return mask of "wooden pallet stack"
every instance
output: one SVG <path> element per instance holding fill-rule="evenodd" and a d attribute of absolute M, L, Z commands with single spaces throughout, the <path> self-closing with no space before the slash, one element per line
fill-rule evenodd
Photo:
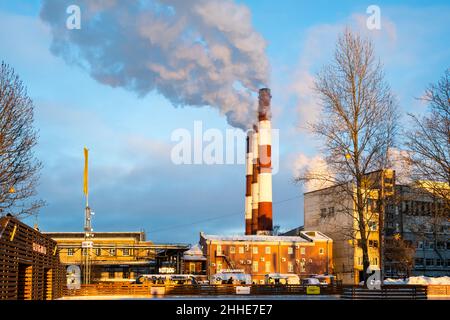
<path fill-rule="evenodd" d="M 56 242 L 18 220 L 12 217 L 0 217 L 0 299 L 15 300 L 49 300 L 61 297 L 65 286 L 65 267 L 60 263 L 59 254 Z"/>

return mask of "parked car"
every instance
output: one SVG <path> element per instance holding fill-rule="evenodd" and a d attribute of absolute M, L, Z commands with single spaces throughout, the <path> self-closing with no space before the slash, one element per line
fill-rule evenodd
<path fill-rule="evenodd" d="M 211 284 L 251 284 L 251 275 L 243 273 L 244 272 L 223 272 L 212 275 L 210 281 Z"/>
<path fill-rule="evenodd" d="M 312 278 L 303 278 L 301 282 L 303 284 L 301 285 L 307 286 L 312 285 L 316 286 L 320 286 L 321 284 L 320 280 L 316 278 L 310 277 Z"/>
<path fill-rule="evenodd" d="M 298 275 L 292 274 L 288 274 L 273 273 L 269 274 L 265 274 L 265 283 L 268 284 L 300 284 L 300 279 Z"/>

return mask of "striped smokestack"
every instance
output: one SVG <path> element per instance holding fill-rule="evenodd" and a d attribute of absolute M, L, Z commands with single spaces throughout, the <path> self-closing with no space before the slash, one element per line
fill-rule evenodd
<path fill-rule="evenodd" d="M 252 194 L 252 229 L 251 234 L 256 234 L 258 230 L 258 222 L 259 190 L 259 186 L 258 181 L 259 175 L 258 162 L 259 164 L 258 151 L 258 129 L 255 125 L 252 134 L 251 145 L 253 153 L 252 170 L 252 186 L 251 190 Z"/>
<path fill-rule="evenodd" d="M 252 131 L 248 131 L 247 135 L 246 144 L 246 183 L 245 206 L 245 235 L 252 235 L 252 187 L 253 165 L 253 156 L 252 135 Z"/>
<path fill-rule="evenodd" d="M 271 91 L 267 87 L 259 90 L 258 129 L 258 185 L 259 192 L 258 199 L 258 222 L 257 233 L 266 234 L 271 234 L 273 230 L 272 211 L 272 174 L 271 151 L 271 109 Z"/>

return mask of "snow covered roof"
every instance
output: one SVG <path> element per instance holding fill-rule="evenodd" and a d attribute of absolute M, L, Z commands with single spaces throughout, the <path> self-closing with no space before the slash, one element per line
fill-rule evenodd
<path fill-rule="evenodd" d="M 207 235 L 202 233 L 201 235 L 204 239 L 208 240 L 217 241 L 231 241 L 254 242 L 311 242 L 303 237 L 295 236 L 280 236 L 258 235 L 237 235 L 233 236 L 211 235 Z"/>
<path fill-rule="evenodd" d="M 189 250 L 185 251 L 183 255 L 183 259 L 186 261 L 202 260 L 206 260 L 206 258 L 203 254 L 202 250 L 200 249 L 199 245 L 193 245 Z"/>
<path fill-rule="evenodd" d="M 301 231 L 300 233 L 305 236 L 314 241 L 325 241 L 332 240 L 332 239 L 321 232 L 317 231 Z"/>

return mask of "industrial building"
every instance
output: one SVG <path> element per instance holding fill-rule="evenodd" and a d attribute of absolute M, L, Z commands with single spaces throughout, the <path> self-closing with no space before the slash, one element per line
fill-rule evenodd
<path fill-rule="evenodd" d="M 83 269 L 87 267 L 84 264 L 86 255 L 89 255 L 90 267 L 90 282 L 119 281 L 134 281 L 138 275 L 143 274 L 168 273 L 181 273 L 183 252 L 187 250 L 190 246 L 179 244 L 155 244 L 149 240 L 147 242 L 144 231 L 138 232 L 92 232 L 92 237 L 89 241 L 93 244 L 88 247 L 84 246 L 85 242 L 85 236 L 84 232 L 50 232 L 45 234 L 55 240 L 59 245 L 61 261 L 65 266 L 76 265 Z"/>
<path fill-rule="evenodd" d="M 304 277 L 313 274 L 333 274 L 332 255 L 333 240 L 318 231 L 301 232 L 301 236 L 269 236 L 263 235 L 223 236 L 200 234 L 200 245 L 206 260 L 207 267 L 206 272 L 208 277 L 225 270 L 238 270 L 245 273 L 250 274 L 254 283 L 264 283 L 265 275 L 274 273 L 287 274 L 294 274 Z"/>
<path fill-rule="evenodd" d="M 319 231 L 302 231 L 298 236 L 273 236 L 272 179 L 271 114 L 271 92 L 269 88 L 264 88 L 259 91 L 259 102 L 257 118 L 247 135 L 246 162 L 245 211 L 245 235 L 233 236 L 207 235 L 201 232 L 199 243 L 202 255 L 205 261 L 205 271 L 208 277 L 226 270 L 233 270 L 251 275 L 253 283 L 263 283 L 266 275 L 275 273 L 284 274 L 294 274 L 303 277 L 313 274 L 333 274 L 333 268 L 332 239 Z"/>

